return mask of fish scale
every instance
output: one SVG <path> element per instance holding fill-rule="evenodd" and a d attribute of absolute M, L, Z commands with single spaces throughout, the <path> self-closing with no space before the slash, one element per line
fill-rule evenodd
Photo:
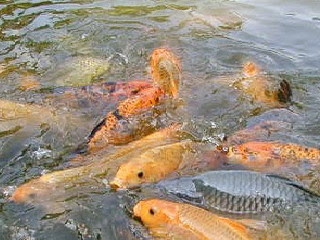
<path fill-rule="evenodd" d="M 219 236 L 221 240 L 222 239 L 231 239 L 235 240 L 239 239 L 247 239 L 239 234 L 228 226 L 229 225 L 223 224 L 220 220 L 219 222 L 219 218 L 211 216 L 211 218 L 208 218 L 208 215 L 202 210 L 198 211 L 194 211 L 194 209 L 189 207 L 188 205 L 180 205 L 181 210 L 180 211 L 180 215 L 179 220 L 184 224 L 190 226 L 192 226 L 197 229 L 200 229 L 205 232 L 211 232 L 213 228 L 215 232 L 215 234 L 213 235 Z M 206 222 L 205 226 L 203 223 Z"/>
<path fill-rule="evenodd" d="M 175 195 L 186 201 L 195 203 L 201 202 L 208 208 L 231 213 L 244 214 L 251 213 L 258 213 L 271 211 L 295 204 L 318 204 L 320 201 L 320 197 L 314 194 L 291 180 L 271 175 L 248 171 L 210 171 L 194 177 L 186 177 L 163 181 L 157 184 L 162 189 L 167 192 Z"/>

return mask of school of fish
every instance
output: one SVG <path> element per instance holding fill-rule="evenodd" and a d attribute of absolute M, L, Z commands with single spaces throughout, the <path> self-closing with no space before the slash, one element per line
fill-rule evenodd
<path fill-rule="evenodd" d="M 286 126 L 284 122 L 276 120 L 268 120 L 242 130 L 230 136 L 218 146 L 193 140 L 183 128 L 183 124 L 173 123 L 166 126 L 152 126 L 146 119 L 153 119 L 162 114 L 170 104 L 179 98 L 179 90 L 182 73 L 179 59 L 170 49 L 160 48 L 153 51 L 150 60 L 152 81 L 133 81 L 125 83 L 96 83 L 80 87 L 58 87 L 47 98 L 53 105 L 55 100 L 78 103 L 79 99 L 93 100 L 98 99 L 103 102 L 113 102 L 112 107 L 89 132 L 85 148 L 75 153 L 69 168 L 45 174 L 19 186 L 11 196 L 11 200 L 20 203 L 42 204 L 51 198 L 65 197 L 70 186 L 75 187 L 84 183 L 118 190 L 132 188 L 152 192 L 165 198 L 140 199 L 134 203 L 132 217 L 139 220 L 149 231 L 155 239 L 172 240 L 238 240 L 261 239 L 260 235 L 252 231 L 252 224 L 244 223 L 255 223 L 255 218 L 298 205 L 308 207 L 312 205 L 319 206 L 320 197 L 301 183 L 286 178 L 282 170 L 308 163 L 310 169 L 320 164 L 320 150 L 314 147 L 302 146 L 294 143 L 269 140 L 270 134 Z M 292 92 L 288 81 L 267 75 L 254 62 L 246 62 L 241 73 L 236 76 L 223 77 L 218 81 L 227 83 L 252 100 L 264 104 L 269 108 L 280 108 L 290 104 Z M 21 107 L 21 115 L 31 114 L 32 110 L 43 111 L 40 106 L 32 106 L 30 112 Z M 241 169 L 222 169 L 234 164 Z M 0 112 L 4 116 L 9 118 L 10 114 L 6 112 Z M 234 214 L 235 217 L 226 217 L 225 214 Z M 242 222 L 240 218 L 252 218 Z M 11 104 L 2 100 L 7 105 Z"/>

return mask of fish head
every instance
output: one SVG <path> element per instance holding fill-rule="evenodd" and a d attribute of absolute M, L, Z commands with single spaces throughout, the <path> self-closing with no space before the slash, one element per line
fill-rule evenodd
<path fill-rule="evenodd" d="M 159 163 L 157 164 L 154 159 L 149 158 L 141 156 L 133 159 L 121 165 L 116 174 L 115 178 L 110 182 L 110 186 L 114 188 L 128 188 L 132 187 L 148 182 L 154 182 L 161 179 L 163 174 L 159 167 Z"/>
<path fill-rule="evenodd" d="M 144 225 L 145 225 L 150 228 L 158 228 L 167 224 L 169 224 L 177 221 L 179 216 L 179 206 L 175 203 L 163 200 L 157 199 L 150 199 L 146 200 L 143 200 L 134 206 L 133 211 L 134 216 L 140 218 Z"/>
<path fill-rule="evenodd" d="M 20 187 L 18 187 L 11 197 L 11 200 L 19 203 L 23 202 L 27 202 L 31 200 L 36 196 L 37 191 L 28 184 L 29 185 L 24 185 Z"/>
<path fill-rule="evenodd" d="M 253 62 L 249 62 L 251 61 L 247 62 L 243 65 L 243 71 L 242 69 L 243 74 L 247 77 L 252 77 L 258 75 L 260 73 L 260 69 L 258 65 Z"/>
<path fill-rule="evenodd" d="M 151 58 L 152 77 L 154 82 L 158 84 L 166 94 L 175 98 L 178 96 L 178 93 L 181 76 L 181 71 L 180 64 L 178 59 L 170 50 L 163 48 L 158 48 L 153 51 Z"/>

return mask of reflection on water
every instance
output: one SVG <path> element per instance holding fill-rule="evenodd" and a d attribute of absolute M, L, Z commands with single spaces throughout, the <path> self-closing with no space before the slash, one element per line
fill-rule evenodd
<path fill-rule="evenodd" d="M 92 128 L 108 110 L 112 109 L 118 100 L 111 101 L 106 104 L 101 101 L 62 104 L 47 97 L 62 86 L 77 86 L 91 83 L 127 81 L 137 79 L 150 79 L 148 59 L 152 50 L 158 47 L 170 47 L 181 59 L 183 76 L 180 94 L 183 104 L 176 111 L 168 112 L 163 121 L 174 121 L 185 122 L 187 128 L 195 138 L 214 143 L 223 136 L 264 120 L 278 120 L 285 115 L 291 126 L 271 135 L 271 139 L 291 142 L 319 148 L 320 135 L 319 96 L 320 52 L 320 5 L 319 1 L 277 0 L 195 1 L 166 1 L 146 0 L 142 1 L 70 0 L 57 1 L 23 0 L 17 1 L 8 0 L 0 2 L 0 122 L 0 185 L 2 190 L 0 197 L 0 239 L 49 239 L 103 239 L 149 239 L 144 229 L 129 217 L 133 202 L 153 194 L 128 192 L 111 193 L 100 182 L 93 186 L 81 185 L 69 190 L 68 199 L 61 204 L 52 204 L 50 208 L 12 203 L 6 197 L 13 191 L 12 187 L 17 186 L 48 171 L 64 168 L 72 152 L 83 143 Z M 292 102 L 288 108 L 292 114 L 269 113 L 267 106 L 254 101 L 235 89 L 218 81 L 222 76 L 232 78 L 241 72 L 242 65 L 249 60 L 255 62 L 271 75 L 291 82 L 293 93 Z M 319 239 L 319 218 L 316 212 L 300 214 L 304 211 L 298 209 L 287 215 L 274 216 L 270 221 L 269 239 L 282 234 L 288 239 Z M 319 170 L 315 169 L 302 179 L 293 175 L 289 177 L 301 180 L 313 190 L 320 193 Z M 294 221 L 294 216 L 299 216 L 299 221 Z M 275 235 L 281 228 L 281 234 Z"/>

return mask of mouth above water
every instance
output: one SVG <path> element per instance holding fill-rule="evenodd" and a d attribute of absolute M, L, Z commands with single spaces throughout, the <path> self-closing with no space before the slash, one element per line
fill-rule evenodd
<path fill-rule="evenodd" d="M 115 179 L 109 183 L 109 186 L 114 189 L 116 190 L 120 188 L 121 188 L 122 184 L 122 183 L 119 179 Z"/>

